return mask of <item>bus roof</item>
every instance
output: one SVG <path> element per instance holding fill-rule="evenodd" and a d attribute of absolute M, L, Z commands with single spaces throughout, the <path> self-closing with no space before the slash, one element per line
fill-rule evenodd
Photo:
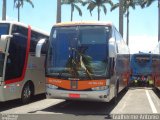
<path fill-rule="evenodd" d="M 21 22 L 13 21 L 0 21 L 0 23 L 7 23 L 13 25 L 18 25 L 23 27 L 28 28 L 28 25 Z M 30 25 L 32 30 L 36 32 L 38 32 L 47 36 L 49 36 L 49 33 L 40 29 L 34 27 Z"/>
<path fill-rule="evenodd" d="M 105 25 L 109 26 L 113 26 L 112 22 L 107 22 L 93 21 L 82 21 L 78 22 L 66 22 L 58 23 L 54 25 L 55 27 L 62 26 L 72 26 L 85 25 L 100 25 L 107 26 Z"/>
<path fill-rule="evenodd" d="M 141 55 L 152 55 L 152 53 L 145 53 L 142 52 L 138 53 L 131 54 L 136 56 L 137 54 L 138 56 Z"/>

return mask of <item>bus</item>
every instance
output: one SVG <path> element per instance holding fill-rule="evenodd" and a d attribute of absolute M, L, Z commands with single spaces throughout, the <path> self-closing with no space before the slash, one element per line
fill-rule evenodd
<path fill-rule="evenodd" d="M 159 89 L 160 91 L 160 42 L 158 42 L 158 44 L 154 50 L 153 51 L 153 73 L 155 81 L 155 87 Z"/>
<path fill-rule="evenodd" d="M 18 22 L 8 21 L 0 21 L 0 102 L 9 101 L 7 100 L 21 99 L 23 103 L 27 103 L 31 100 L 32 96 L 43 93 L 45 93 L 45 72 L 44 63 L 47 50 L 47 42 L 49 39 L 49 34 L 46 32 L 41 31 L 37 29 L 32 28 L 30 25 L 26 25 L 22 23 Z M 44 43 L 42 47 L 41 56 L 40 58 L 36 57 L 35 53 L 36 49 L 36 45 L 40 43 Z"/>
<path fill-rule="evenodd" d="M 133 86 L 153 86 L 154 84 L 154 76 L 153 72 L 154 74 L 153 63 L 153 54 L 151 53 L 145 53 L 141 52 L 143 53 L 137 53 L 132 55 L 131 58 L 131 69 L 132 73 L 130 79 L 130 85 Z"/>
<path fill-rule="evenodd" d="M 130 72 L 129 63 L 130 54 L 129 56 L 129 50 L 127 46 L 119 33 L 111 22 L 71 22 L 63 23 L 58 23 L 53 26 L 50 34 L 48 52 L 46 60 L 46 94 L 47 98 L 55 98 L 69 100 L 76 100 L 109 102 L 113 98 L 117 98 L 118 93 L 127 86 Z"/>

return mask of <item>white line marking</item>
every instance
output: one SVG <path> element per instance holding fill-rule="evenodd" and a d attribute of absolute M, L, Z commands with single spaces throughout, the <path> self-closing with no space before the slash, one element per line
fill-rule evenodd
<path fill-rule="evenodd" d="M 145 90 L 146 92 L 147 97 L 149 101 L 151 108 L 153 113 L 157 113 L 157 111 L 153 102 L 149 94 L 148 90 Z"/>

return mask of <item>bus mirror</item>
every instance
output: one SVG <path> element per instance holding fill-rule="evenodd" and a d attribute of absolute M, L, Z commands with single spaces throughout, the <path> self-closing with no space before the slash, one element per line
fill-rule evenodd
<path fill-rule="evenodd" d="M 36 47 L 36 57 L 40 57 L 41 55 L 41 51 L 42 47 L 46 40 L 47 39 L 40 39 L 37 44 Z"/>
<path fill-rule="evenodd" d="M 116 48 L 115 39 L 114 38 L 110 38 L 109 41 L 109 57 L 113 57 L 112 58 L 116 56 Z"/>
<path fill-rule="evenodd" d="M 6 53 L 5 52 L 7 46 L 7 42 L 9 38 L 12 38 L 12 35 L 1 35 L 0 42 L 0 52 Z"/>

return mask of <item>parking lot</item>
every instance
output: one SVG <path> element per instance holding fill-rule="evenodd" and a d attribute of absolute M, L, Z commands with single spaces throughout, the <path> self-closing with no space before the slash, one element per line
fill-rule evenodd
<path fill-rule="evenodd" d="M 10 114 L 19 115 L 19 118 L 23 118 L 30 119 L 34 118 L 35 119 L 43 118 L 43 116 L 47 120 L 52 118 L 53 117 L 58 120 L 61 118 L 62 119 L 66 119 L 71 120 L 76 118 L 77 119 L 86 119 L 90 120 L 91 119 L 95 120 L 100 119 L 108 119 L 108 116 L 113 115 L 122 114 L 124 115 L 129 114 L 127 115 L 134 114 L 149 114 L 160 115 L 160 95 L 159 91 L 154 91 L 150 88 L 131 88 L 127 91 L 122 91 L 119 96 L 118 99 L 118 103 L 113 105 L 113 101 L 112 101 L 108 103 L 95 102 L 81 101 L 70 101 L 55 99 L 47 99 L 43 96 L 45 95 L 36 96 L 36 97 L 30 104 L 24 105 L 20 104 L 18 100 L 10 101 L 9 102 L 1 103 L 1 107 L 0 110 L 2 115 L 5 114 Z M 116 116 L 112 116 L 113 120 Z"/>

